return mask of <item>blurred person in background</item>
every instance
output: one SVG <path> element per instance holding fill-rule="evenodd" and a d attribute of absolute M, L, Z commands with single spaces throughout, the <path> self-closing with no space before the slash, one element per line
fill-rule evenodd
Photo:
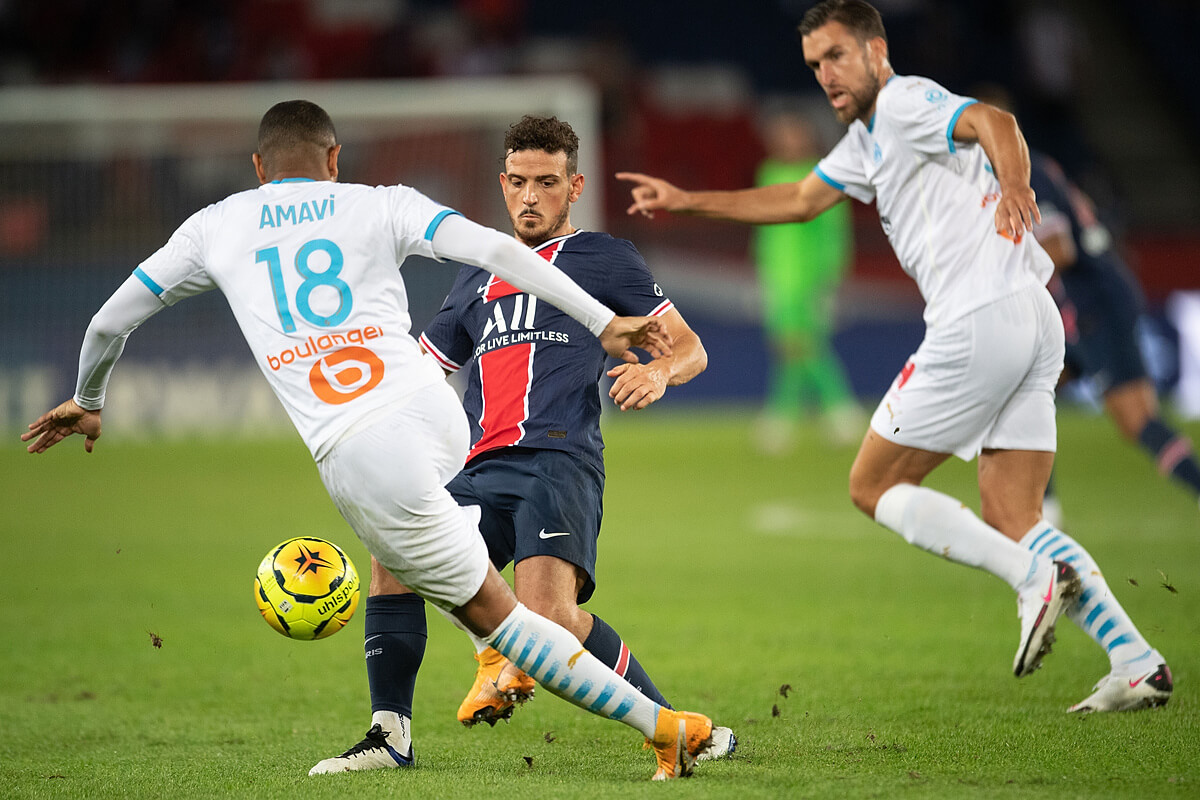
<path fill-rule="evenodd" d="M 755 227 L 751 247 L 762 293 L 763 321 L 772 359 L 766 404 L 756 429 L 756 442 L 765 453 L 781 453 L 791 447 L 797 421 L 809 407 L 821 417 L 821 428 L 832 444 L 845 445 L 858 443 L 865 419 L 854 398 L 841 363 L 832 345 L 837 289 L 853 258 L 853 230 L 849 203 L 839 204 L 807 224 L 787 223 Z M 773 109 L 766 114 L 761 135 L 768 154 L 756 171 L 755 186 L 796 183 L 812 171 L 822 153 L 817 128 L 799 110 Z"/>
<path fill-rule="evenodd" d="M 1065 380 L 1080 378 L 1089 380 L 1102 397 L 1104 410 L 1125 440 L 1147 452 L 1163 476 L 1174 479 L 1196 498 L 1200 498 L 1200 468 L 1191 442 L 1163 419 L 1156 388 L 1148 373 L 1139 345 L 1139 322 L 1146 310 L 1141 285 L 1115 249 L 1112 235 L 1101 220 L 1090 197 L 1073 183 L 1054 159 L 1031 148 L 1031 185 L 1036 193 L 1043 220 L 1033 233 L 1054 262 L 1056 275 L 1050 286 L 1062 313 L 1066 333 Z M 984 85 L 976 92 L 976 97 L 1012 112 L 1012 98 L 1002 86 Z M 1051 480 L 1044 505 L 1047 516 L 1062 527 L 1062 507 Z"/>

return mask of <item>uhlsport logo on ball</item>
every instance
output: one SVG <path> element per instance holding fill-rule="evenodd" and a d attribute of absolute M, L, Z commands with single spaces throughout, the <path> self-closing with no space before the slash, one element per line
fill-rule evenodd
<path fill-rule="evenodd" d="M 359 600 L 359 576 L 353 564 L 343 551 L 331 542 L 316 537 L 297 537 L 285 541 L 270 550 L 258 567 L 254 588 L 256 602 L 263 617 L 272 628 L 289 638 L 301 640 L 315 640 L 331 636 L 346 625 L 355 611 Z"/>

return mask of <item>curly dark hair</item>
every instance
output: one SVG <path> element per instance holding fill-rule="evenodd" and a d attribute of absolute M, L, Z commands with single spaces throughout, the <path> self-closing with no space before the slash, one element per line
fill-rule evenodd
<path fill-rule="evenodd" d="M 554 117 L 542 117 L 526 115 L 518 122 L 510 126 L 504 138 L 504 155 L 501 159 L 502 164 L 510 153 L 527 150 L 540 150 L 551 154 L 562 152 L 566 155 L 567 175 L 576 175 L 578 168 L 578 154 L 579 140 L 577 135 L 569 124 Z"/>
<path fill-rule="evenodd" d="M 887 41 L 887 35 L 879 12 L 865 0 L 825 0 L 805 12 L 797 30 L 801 37 L 807 36 L 819 28 L 831 22 L 840 23 L 853 33 L 860 42 L 879 37 Z"/>

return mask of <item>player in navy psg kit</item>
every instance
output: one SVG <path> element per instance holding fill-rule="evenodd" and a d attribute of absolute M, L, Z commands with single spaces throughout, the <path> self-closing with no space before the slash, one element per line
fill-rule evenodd
<path fill-rule="evenodd" d="M 1189 489 L 1194 497 L 1200 497 L 1200 467 L 1190 442 L 1162 420 L 1156 389 L 1149 377 L 1138 345 L 1137 325 L 1144 308 L 1144 297 L 1136 279 L 1114 250 L 1111 234 L 1099 219 L 1089 197 L 1069 181 L 1053 158 L 1032 151 L 1031 184 L 1038 196 L 1044 222 L 1034 233 L 1055 264 L 1059 291 L 1054 292 L 1064 317 L 1067 374 L 1091 379 L 1103 397 L 1105 411 L 1126 441 L 1137 444 L 1151 456 L 1164 476 L 1171 476 Z M 1058 501 L 1048 490 L 1047 502 Z"/>
<path fill-rule="evenodd" d="M 1035 237 L 1054 262 L 1056 278 L 1050 286 L 1062 313 L 1066 333 L 1065 376 L 1089 378 L 1103 397 L 1104 408 L 1125 440 L 1139 445 L 1155 462 L 1160 472 L 1188 488 L 1194 497 L 1200 497 L 1200 466 L 1190 442 L 1162 420 L 1156 389 L 1147 372 L 1138 343 L 1137 324 L 1146 306 L 1141 287 L 1114 247 L 1113 237 L 1098 215 L 1091 199 L 1065 175 L 1055 159 L 1031 149 L 1031 183 L 1043 215 L 1041 224 L 1034 229 Z M 978 93 L 980 98 L 1011 112 L 1013 102 L 1003 87 L 986 85 Z M 1051 484 L 1044 501 L 1047 515 L 1061 516 L 1061 509 Z"/>
<path fill-rule="evenodd" d="M 479 509 L 481 532 L 497 569 L 514 562 L 514 587 L 519 600 L 573 632 L 588 651 L 657 703 L 668 704 L 617 632 L 602 619 L 578 607 L 593 595 L 604 478 L 598 382 L 605 373 L 606 354 L 584 327 L 560 311 L 480 268 L 463 266 L 439 313 L 420 337 L 420 344 L 449 373 L 470 369 L 464 404 L 471 426 L 471 448 L 464 468 L 446 487 L 460 505 Z M 583 194 L 584 176 L 577 171 L 578 138 L 568 124 L 556 118 L 526 117 L 509 129 L 505 139 L 504 172 L 498 177 L 517 238 L 617 312 L 658 317 L 673 341 L 671 355 L 640 364 L 621 363 L 606 373 L 615 380 L 608 394 L 622 410 L 642 409 L 661 398 L 667 387 L 686 382 L 706 368 L 707 356 L 700 340 L 663 292 L 633 244 L 602 233 L 578 230 L 570 222 L 570 206 Z M 409 749 L 413 690 L 426 639 L 424 602 L 373 561 L 371 586 L 366 606 L 365 645 L 373 715 L 367 738 L 340 756 L 320 761 L 311 774 L 403 766 L 392 754 Z M 532 697 L 535 681 L 473 634 L 478 665 L 475 683 L 457 713 L 467 726 L 510 718 L 515 705 Z M 732 752 L 737 743 L 730 728 L 713 727 L 712 744 L 700 758 L 715 758 Z"/>

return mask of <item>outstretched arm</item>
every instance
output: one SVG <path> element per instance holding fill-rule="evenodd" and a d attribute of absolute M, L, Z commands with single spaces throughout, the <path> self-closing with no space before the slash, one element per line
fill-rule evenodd
<path fill-rule="evenodd" d="M 1041 223 L 1041 217 L 1034 192 L 1030 186 L 1031 163 L 1027 144 L 1013 115 L 986 103 L 974 103 L 966 108 L 960 116 L 953 130 L 953 140 L 964 142 L 978 142 L 984 149 L 1001 189 L 1001 196 L 995 212 L 995 225 L 997 233 L 1017 240 L 1027 231 L 1032 231 L 1035 223 Z"/>
<path fill-rule="evenodd" d="M 672 308 L 661 316 L 663 326 L 671 338 L 673 346 L 673 355 L 656 358 L 645 364 L 621 364 L 608 371 L 608 376 L 616 379 L 608 394 L 623 411 L 643 409 L 662 397 L 667 387 L 680 385 L 687 382 L 704 370 L 707 365 L 707 354 L 700 339 L 676 309 Z"/>
<path fill-rule="evenodd" d="M 766 224 L 809 221 L 846 197 L 812 171 L 802 181 L 733 191 L 685 191 L 662 179 L 640 173 L 620 172 L 615 177 L 634 184 L 631 191 L 633 201 L 626 214 L 640 213 L 650 218 L 658 210 L 752 224 Z"/>
<path fill-rule="evenodd" d="M 629 348 L 640 347 L 655 356 L 671 354 L 671 342 L 657 319 L 648 317 L 618 317 L 606 306 L 587 293 L 565 274 L 510 236 L 458 216 L 451 216 L 442 222 L 431 240 L 436 256 L 487 269 L 511 284 L 554 305 L 587 327 L 600 341 L 607 353 L 631 363 L 639 361 Z"/>
<path fill-rule="evenodd" d="M 121 354 L 128 335 L 148 318 L 166 306 L 136 276 L 130 276 L 116 291 L 93 317 L 85 334 L 81 351 L 75 396 L 38 418 L 21 437 L 23 442 L 38 439 L 26 448 L 30 453 L 41 453 L 73 433 L 85 434 L 85 450 L 90 453 L 101 432 L 100 412 L 104 404 L 106 386 L 113 367 Z"/>

